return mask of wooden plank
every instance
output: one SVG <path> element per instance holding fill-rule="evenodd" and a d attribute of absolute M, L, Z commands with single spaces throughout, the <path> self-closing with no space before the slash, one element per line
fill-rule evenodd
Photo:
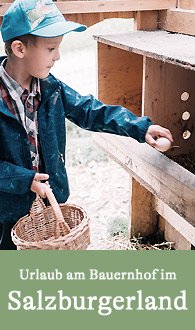
<path fill-rule="evenodd" d="M 60 10 L 64 14 L 87 13 L 111 12 L 129 11 L 150 10 L 160 10 L 170 8 L 176 6 L 176 0 L 143 0 L 145 1 L 139 0 L 136 1 L 132 0 L 105 0 L 103 1 L 99 0 L 95 0 L 85 1 L 87 0 L 79 1 L 70 1 L 67 0 L 63 1 L 57 1 L 56 4 Z M 9 6 L 13 1 L 9 0 L 5 1 L 1 0 L 2 5 L 0 5 L 0 16 L 2 16 Z"/>
<path fill-rule="evenodd" d="M 178 0 L 178 2 L 177 7 L 183 9 L 195 9 L 195 0 Z"/>
<path fill-rule="evenodd" d="M 167 242 L 174 242 L 174 249 L 177 250 L 191 250 L 191 246 L 190 242 L 183 237 L 174 227 L 169 224 L 169 222 L 165 221 L 165 232 L 164 237 Z"/>
<path fill-rule="evenodd" d="M 2 3 L 4 4 L 0 5 L 0 16 L 3 16 L 5 12 L 6 10 L 7 12 L 8 7 L 9 9 L 10 3 Z"/>
<path fill-rule="evenodd" d="M 149 191 L 134 178 L 132 177 L 131 179 L 132 193 L 130 201 L 131 216 L 130 220 L 131 224 L 131 234 L 136 236 L 140 234 L 141 236 L 145 237 L 155 233 L 157 230 L 157 215 L 154 211 L 154 195 Z M 156 30 L 157 28 L 158 11 L 135 11 L 134 14 L 134 30 Z M 143 62 L 142 64 L 142 82 L 143 80 Z M 143 100 L 143 94 L 142 97 Z"/>
<path fill-rule="evenodd" d="M 164 239 L 168 242 L 173 242 L 174 244 L 173 246 L 175 250 L 191 250 L 191 245 L 189 241 L 184 237 L 172 226 L 171 226 L 169 222 L 164 219 L 165 221 L 165 228 Z"/>
<path fill-rule="evenodd" d="M 84 13 L 68 14 L 64 14 L 64 17 L 68 20 L 80 23 L 85 25 L 88 27 L 93 25 L 105 19 L 116 18 L 127 18 L 129 19 L 134 17 L 133 12 L 129 12 L 121 11 L 119 12 L 109 12 L 103 13 L 105 12 L 97 13 Z M 0 19 L 0 23 L 1 25 L 2 18 L 1 16 Z M 9 6 L 10 5 L 7 5 L 7 10 Z M 0 8 L 0 14 L 1 12 L 1 6 Z"/>
<path fill-rule="evenodd" d="M 109 12 L 103 13 L 105 12 L 97 13 L 86 13 L 68 14 L 64 14 L 65 18 L 68 20 L 80 23 L 81 24 L 83 24 L 89 27 L 105 19 L 116 18 L 133 18 L 133 12 L 123 12 L 119 11 L 121 12 L 115 12 L 113 13 Z"/>
<path fill-rule="evenodd" d="M 195 120 L 195 113 L 194 109 L 195 99 L 194 89 L 195 81 L 195 72 L 190 70 L 186 70 L 178 66 L 177 66 L 150 58 L 145 59 L 144 82 L 143 100 L 143 109 L 142 113 L 150 117 L 154 123 L 157 123 L 162 126 L 169 128 L 173 135 L 175 145 L 179 146 L 179 148 L 172 148 L 167 154 L 171 156 L 190 153 L 195 151 L 195 146 L 193 142 L 195 138 L 194 124 Z M 189 94 L 189 98 L 185 101 L 181 100 L 182 95 L 185 91 Z M 192 135 L 187 139 L 183 139 L 183 133 L 188 130 Z M 183 121 L 182 117 L 185 112 L 190 114 L 189 119 Z"/>
<path fill-rule="evenodd" d="M 165 219 L 165 228 L 166 226 L 166 222 L 167 222 L 181 235 L 187 240 L 189 246 L 189 243 L 193 245 L 195 245 L 195 227 L 190 224 L 182 217 L 161 200 L 157 198 L 155 208 L 158 213 Z M 169 231 L 168 227 L 163 229 L 167 232 Z M 177 241 L 179 241 L 178 237 L 177 236 Z"/>
<path fill-rule="evenodd" d="M 158 0 L 127 0 L 108 0 L 104 1 L 98 0 L 92 1 L 94 0 L 86 1 L 69 1 L 58 1 L 56 4 L 62 13 L 78 13 L 101 12 L 107 12 L 128 11 L 157 10 L 161 10 L 169 8 L 176 7 L 176 0 L 162 0 L 164 1 Z"/>
<path fill-rule="evenodd" d="M 152 31 L 157 29 L 158 27 L 158 11 L 139 11 L 134 13 L 134 29 L 137 30 L 145 30 Z"/>
<path fill-rule="evenodd" d="M 159 25 L 160 29 L 164 29 L 164 30 L 172 32 L 176 32 L 193 36 L 195 35 L 195 10 L 174 9 L 170 9 L 170 10 L 163 11 L 159 13 Z"/>
<path fill-rule="evenodd" d="M 148 236 L 157 232 L 158 226 L 158 221 L 157 214 L 155 211 L 155 198 L 153 194 L 149 191 L 134 178 L 132 178 L 132 185 L 131 204 L 130 209 L 131 207 L 131 215 L 130 219 L 131 225 L 130 224 L 131 232 L 131 236 L 138 236 L 139 234 L 144 237 Z"/>
<path fill-rule="evenodd" d="M 195 175 L 185 169 L 148 145 L 146 144 L 141 144 L 130 138 L 110 135 L 101 133 L 102 134 L 96 134 L 95 141 L 102 147 L 127 171 L 138 181 L 146 187 L 150 192 L 156 196 L 182 217 L 189 223 L 194 226 L 195 224 L 195 202 L 194 198 L 195 194 Z"/>
<path fill-rule="evenodd" d="M 103 101 L 108 104 L 120 104 L 130 109 L 137 115 L 141 115 L 142 84 L 142 56 L 124 51 L 102 44 L 98 44 L 98 97 Z"/>
<path fill-rule="evenodd" d="M 126 33 L 122 33 L 112 34 L 101 36 L 96 36 L 95 39 L 105 44 L 118 48 L 131 52 L 149 57 L 156 59 L 191 70 L 195 70 L 195 41 L 194 37 L 178 34 L 171 34 L 165 31 L 135 31 Z"/>

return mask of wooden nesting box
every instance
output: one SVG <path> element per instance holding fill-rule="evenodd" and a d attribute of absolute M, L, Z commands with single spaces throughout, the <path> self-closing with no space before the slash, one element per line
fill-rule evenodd
<path fill-rule="evenodd" d="M 184 160 L 190 154 L 194 162 L 195 152 L 195 130 L 194 126 L 195 120 L 195 95 L 193 91 L 195 84 L 195 40 L 193 36 L 175 33 L 158 29 L 158 19 L 162 17 L 161 25 L 165 24 L 163 16 L 167 23 L 167 14 L 170 10 L 161 12 L 155 24 L 156 13 L 149 13 L 150 20 L 146 19 L 146 29 L 151 31 L 135 31 L 128 33 L 104 35 L 95 37 L 98 43 L 98 84 L 99 98 L 109 104 L 120 104 L 128 108 L 137 115 L 147 115 L 152 119 L 153 123 L 161 125 L 170 129 L 174 138 L 174 145 L 179 146 L 172 149 L 165 155 L 144 144 L 140 144 L 130 138 L 97 134 L 95 140 L 126 170 L 130 173 L 131 194 L 130 201 L 131 234 L 136 236 L 139 232 L 144 237 L 159 231 L 164 234 L 166 240 L 175 242 L 175 248 L 185 250 L 194 249 L 195 243 L 195 175 L 181 164 L 179 165 L 175 160 L 182 156 Z M 137 22 L 137 27 L 141 28 L 145 26 L 140 18 Z"/>

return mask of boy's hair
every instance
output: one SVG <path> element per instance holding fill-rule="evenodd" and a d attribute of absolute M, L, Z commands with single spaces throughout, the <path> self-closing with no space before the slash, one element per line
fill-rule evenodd
<path fill-rule="evenodd" d="M 37 36 L 32 35 L 28 34 L 22 36 L 20 36 L 12 39 L 8 41 L 6 41 L 4 46 L 5 48 L 5 53 L 9 56 L 13 54 L 11 46 L 14 41 L 18 40 L 22 42 L 26 47 L 28 43 L 30 43 L 36 45 Z"/>

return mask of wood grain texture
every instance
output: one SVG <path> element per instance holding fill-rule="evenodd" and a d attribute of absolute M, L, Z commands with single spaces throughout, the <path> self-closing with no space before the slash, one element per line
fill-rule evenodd
<path fill-rule="evenodd" d="M 180 147 L 171 149 L 167 154 L 171 156 L 189 153 L 195 151 L 195 146 L 193 142 L 195 138 L 194 124 L 195 120 L 195 113 L 194 109 L 195 99 L 194 91 L 195 79 L 195 72 L 190 70 L 186 70 L 178 66 L 172 65 L 171 64 L 149 58 L 146 58 L 145 65 L 145 70 L 144 74 L 145 86 L 143 94 L 144 101 L 143 102 L 143 113 L 151 118 L 153 122 L 170 129 L 174 138 L 174 144 Z M 182 101 L 181 97 L 184 92 L 188 92 L 189 96 L 188 100 Z M 183 138 L 183 133 L 188 130 L 191 134 L 190 138 L 186 139 Z M 184 112 L 188 112 L 190 116 L 188 120 L 183 120 L 182 116 Z"/>
<path fill-rule="evenodd" d="M 108 104 L 118 104 L 124 106 L 129 109 L 137 115 L 141 115 L 142 84 L 142 73 L 143 69 L 142 56 L 124 51 L 113 47 L 110 47 L 104 44 L 98 43 L 98 98 L 104 102 Z"/>
<path fill-rule="evenodd" d="M 195 193 L 195 176 L 190 172 L 171 160 L 167 157 L 146 144 L 141 144 L 130 138 L 108 135 L 110 134 L 96 134 L 95 141 L 101 145 L 116 161 L 138 181 L 148 190 L 166 204 L 186 221 L 193 226 L 195 226 L 195 203 L 194 199 Z"/>
<path fill-rule="evenodd" d="M 156 30 L 155 32 L 151 31 L 136 31 L 125 33 L 121 33 L 98 36 L 95 37 L 98 41 L 111 46 L 125 50 L 131 52 L 152 58 L 168 63 L 178 66 L 182 67 L 189 70 L 195 70 L 195 41 L 194 37 L 180 34 L 172 34 L 165 31 Z"/>
<path fill-rule="evenodd" d="M 173 9 L 166 10 L 159 13 L 159 28 L 167 31 L 180 33 L 189 35 L 194 36 L 195 34 L 195 9 L 193 10 L 188 10 L 177 8 L 177 9 L 173 8 Z"/>

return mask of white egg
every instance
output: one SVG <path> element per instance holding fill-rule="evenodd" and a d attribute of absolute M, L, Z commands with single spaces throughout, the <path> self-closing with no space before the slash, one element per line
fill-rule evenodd
<path fill-rule="evenodd" d="M 159 151 L 164 152 L 170 149 L 171 145 L 171 143 L 168 139 L 163 137 L 159 137 L 156 141 L 156 143 L 155 148 Z"/>

